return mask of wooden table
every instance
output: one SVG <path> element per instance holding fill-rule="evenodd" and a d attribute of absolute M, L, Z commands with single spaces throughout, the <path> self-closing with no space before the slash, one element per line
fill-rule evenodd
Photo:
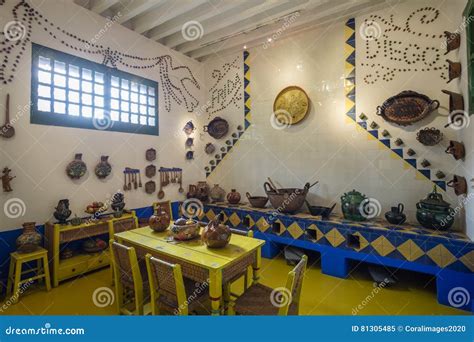
<path fill-rule="evenodd" d="M 212 309 L 212 315 L 220 315 L 221 303 L 223 285 L 249 266 L 253 267 L 253 282 L 257 283 L 259 279 L 259 271 L 261 263 L 261 246 L 266 242 L 258 239 L 232 234 L 230 242 L 227 246 L 221 249 L 210 249 L 198 239 L 180 242 L 170 241 L 169 231 L 159 233 L 152 231 L 148 226 L 124 232 L 114 234 L 115 239 L 122 244 L 135 247 L 138 258 L 144 258 L 147 253 L 169 262 L 181 264 L 183 276 L 199 282 L 207 282 L 209 286 L 209 293 Z"/>

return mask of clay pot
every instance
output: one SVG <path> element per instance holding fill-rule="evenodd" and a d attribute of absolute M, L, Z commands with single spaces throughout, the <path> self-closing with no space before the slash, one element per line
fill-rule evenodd
<path fill-rule="evenodd" d="M 214 153 L 215 149 L 215 146 L 211 143 L 207 143 L 205 147 L 205 150 L 206 154 L 210 154 Z"/>
<path fill-rule="evenodd" d="M 220 187 L 219 186 L 218 184 L 214 184 L 214 187 L 210 190 L 209 195 L 210 198 L 212 202 L 220 202 L 224 201 L 226 193 L 225 190 Z"/>
<path fill-rule="evenodd" d="M 451 51 L 458 49 L 460 46 L 460 34 L 456 32 L 454 33 L 452 33 L 448 31 L 444 31 L 444 34 L 446 38 L 446 46 L 447 52 L 446 50 L 445 55 L 449 53 Z"/>
<path fill-rule="evenodd" d="M 16 245 L 18 253 L 30 253 L 35 251 L 39 249 L 40 245 L 41 245 L 42 239 L 41 235 L 36 231 L 35 222 L 27 222 L 23 224 L 23 231 L 21 235 L 16 239 Z"/>
<path fill-rule="evenodd" d="M 452 187 L 454 190 L 456 195 L 459 196 L 465 194 L 467 194 L 467 182 L 465 178 L 460 176 L 454 175 L 453 179 L 447 183 L 447 186 Z"/>
<path fill-rule="evenodd" d="M 87 167 L 83 160 L 82 159 L 82 153 L 76 153 L 75 156 L 74 160 L 70 162 L 66 168 L 66 172 L 68 176 L 72 179 L 79 179 L 83 176 L 84 176 L 87 171 Z"/>
<path fill-rule="evenodd" d="M 162 232 L 166 230 L 169 226 L 171 222 L 171 219 L 168 213 L 162 209 L 158 208 L 159 212 L 156 212 L 158 213 L 152 215 L 149 219 L 149 225 L 151 229 L 157 232 Z"/>
<path fill-rule="evenodd" d="M 264 196 L 251 196 L 250 193 L 246 192 L 246 196 L 249 201 L 252 207 L 259 208 L 264 208 L 266 205 L 268 201 L 268 197 Z"/>
<path fill-rule="evenodd" d="M 233 205 L 240 203 L 241 197 L 240 193 L 238 192 L 234 189 L 232 189 L 231 192 L 228 193 L 226 199 L 227 197 L 227 201 L 231 204 L 235 204 Z"/>
<path fill-rule="evenodd" d="M 101 161 L 97 164 L 95 168 L 95 172 L 96 176 L 100 179 L 103 179 L 110 175 L 111 171 L 112 171 L 112 167 L 108 161 L 109 156 L 101 156 Z"/>
<path fill-rule="evenodd" d="M 56 210 L 53 214 L 53 216 L 57 219 L 60 224 L 66 224 L 67 220 L 71 214 L 72 213 L 69 209 L 69 200 L 67 199 L 63 199 L 58 202 L 57 208 L 56 206 Z"/>
<path fill-rule="evenodd" d="M 445 152 L 448 154 L 452 154 L 455 159 L 458 160 L 463 159 L 465 156 L 465 148 L 463 143 L 461 142 L 454 141 L 450 141 L 449 145 Z"/>
<path fill-rule="evenodd" d="M 389 223 L 397 225 L 403 224 L 406 220 L 406 216 L 403 212 L 404 210 L 404 206 L 401 202 L 397 207 L 391 207 L 391 211 L 389 211 L 385 213 L 385 217 Z"/>
<path fill-rule="evenodd" d="M 448 67 L 448 75 L 449 79 L 447 83 L 448 83 L 454 79 L 455 79 L 461 76 L 461 63 L 457 62 L 453 62 L 449 60 L 446 60 L 449 66 Z"/>
<path fill-rule="evenodd" d="M 454 111 L 464 111 L 464 102 L 463 95 L 458 93 L 452 92 L 448 90 L 442 90 L 442 92 L 450 96 L 449 101 L 449 112 L 451 113 Z"/>
<path fill-rule="evenodd" d="M 209 197 L 209 193 L 210 189 L 208 184 L 204 181 L 199 181 L 196 186 L 196 193 L 195 197 L 204 202 L 207 201 Z"/>
<path fill-rule="evenodd" d="M 229 242 L 231 237 L 231 231 L 228 226 L 221 223 L 221 216 L 219 213 L 214 220 L 210 221 L 208 225 L 204 229 L 201 235 L 202 241 L 210 248 L 222 248 L 226 246 Z"/>

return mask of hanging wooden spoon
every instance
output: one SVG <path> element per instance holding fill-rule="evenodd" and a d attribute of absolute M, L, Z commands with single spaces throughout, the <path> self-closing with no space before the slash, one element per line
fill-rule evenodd
<path fill-rule="evenodd" d="M 139 182 L 138 186 L 141 187 L 142 187 L 141 175 L 141 171 L 139 170 L 138 172 Z"/>
<path fill-rule="evenodd" d="M 160 173 L 160 188 L 158 193 L 158 197 L 159 199 L 163 199 L 165 194 L 163 190 L 162 189 L 163 184 L 164 176 L 162 171 L 158 172 Z"/>
<path fill-rule="evenodd" d="M 133 179 L 134 189 L 137 189 L 138 187 L 137 174 L 137 170 L 133 170 Z"/>
<path fill-rule="evenodd" d="M 1 126 L 0 129 L 0 135 L 6 138 L 10 138 L 14 136 L 15 132 L 14 128 L 10 123 L 9 113 L 10 111 L 10 96 L 11 95 L 7 94 L 6 104 L 5 119 L 5 125 Z"/>
<path fill-rule="evenodd" d="M 124 174 L 124 183 L 123 190 L 126 191 L 128 190 L 127 181 L 127 176 L 125 171 L 123 172 Z"/>
<path fill-rule="evenodd" d="M 182 186 L 182 171 L 180 171 L 179 174 L 179 184 L 180 186 L 178 191 L 180 192 L 178 193 L 182 193 L 184 192 L 184 188 Z"/>

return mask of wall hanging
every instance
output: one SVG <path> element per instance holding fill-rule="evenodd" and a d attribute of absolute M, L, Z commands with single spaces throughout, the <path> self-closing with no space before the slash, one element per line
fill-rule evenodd
<path fill-rule="evenodd" d="M 55 212 L 53 214 L 54 217 L 58 220 L 59 224 L 66 224 L 68 219 L 72 212 L 69 208 L 69 200 L 67 199 L 61 199 L 63 200 L 59 200 L 58 204 L 55 208 Z"/>
<path fill-rule="evenodd" d="M 10 174 L 12 170 L 7 167 L 5 167 L 2 172 L 3 173 L 1 178 L 2 180 L 3 193 L 4 192 L 11 192 L 12 190 L 11 185 L 11 181 L 17 176 L 11 176 Z"/>
<path fill-rule="evenodd" d="M 185 155 L 186 160 L 193 160 L 194 158 L 194 151 L 187 151 Z"/>
<path fill-rule="evenodd" d="M 447 52 L 446 50 L 445 55 L 449 53 L 451 51 L 458 49 L 460 46 L 460 34 L 456 32 L 454 33 L 450 33 L 452 32 L 445 31 L 444 34 L 446 38 L 446 46 Z"/>
<path fill-rule="evenodd" d="M 69 163 L 66 168 L 66 172 L 70 179 L 79 179 L 85 175 L 87 171 L 87 167 L 84 161 L 82 161 L 82 153 L 76 153 L 75 156 L 74 160 Z"/>
<path fill-rule="evenodd" d="M 184 131 L 186 135 L 189 135 L 193 133 L 195 129 L 195 127 L 192 121 L 188 121 L 183 128 L 183 132 Z"/>
<path fill-rule="evenodd" d="M 456 195 L 459 196 L 467 194 L 467 182 L 465 178 L 461 176 L 455 175 L 454 175 L 452 180 L 447 183 L 447 186 L 452 187 L 454 190 Z"/>
<path fill-rule="evenodd" d="M 220 139 L 226 136 L 229 130 L 229 125 L 227 121 L 226 120 L 219 117 L 215 117 L 215 118 L 211 120 L 208 124 L 203 127 L 204 132 L 206 132 L 212 137 L 215 139 Z"/>
<path fill-rule="evenodd" d="M 141 174 L 139 169 L 135 169 L 127 167 L 123 170 L 124 176 L 124 183 L 123 190 L 125 191 L 129 191 L 133 189 L 138 189 L 136 188 L 142 187 L 141 178 Z"/>
<path fill-rule="evenodd" d="M 5 112 L 5 123 L 4 125 L 0 127 L 0 135 L 5 138 L 10 138 L 14 136 L 15 132 L 15 128 L 11 125 L 10 120 L 10 96 L 8 93 L 6 97 Z"/>
<path fill-rule="evenodd" d="M 276 96 L 273 107 L 273 114 L 278 122 L 283 125 L 290 125 L 295 124 L 304 119 L 309 111 L 309 97 L 303 89 L 297 86 L 289 86 L 280 91 L 280 93 Z"/>
<path fill-rule="evenodd" d="M 464 104 L 463 95 L 458 93 L 452 92 L 448 90 L 442 90 L 442 92 L 448 95 L 449 95 L 449 112 L 451 113 L 455 111 L 464 111 Z"/>
<path fill-rule="evenodd" d="M 112 166 L 111 165 L 108 161 L 109 156 L 101 156 L 101 161 L 97 164 L 95 168 L 95 172 L 96 176 L 100 179 L 104 179 L 108 176 L 109 176 L 112 170 Z"/>
<path fill-rule="evenodd" d="M 205 150 L 206 154 L 210 154 L 214 153 L 215 149 L 215 146 L 211 143 L 207 143 L 205 146 Z"/>
<path fill-rule="evenodd" d="M 453 62 L 449 60 L 445 60 L 448 64 L 448 79 L 447 83 L 451 82 L 452 80 L 460 77 L 461 75 L 461 63 L 457 62 Z"/>
<path fill-rule="evenodd" d="M 150 162 L 154 161 L 156 158 L 156 150 L 152 148 L 148 149 L 147 149 L 145 153 L 145 159 Z"/>
<path fill-rule="evenodd" d="M 148 165 L 145 169 L 145 173 L 146 177 L 151 178 L 155 176 L 156 174 L 156 169 L 155 165 Z"/>
<path fill-rule="evenodd" d="M 156 190 L 156 183 L 153 181 L 151 180 L 145 183 L 145 191 L 147 194 L 151 194 L 155 192 Z"/>
<path fill-rule="evenodd" d="M 44 30 L 50 37 L 70 50 L 86 53 L 92 55 L 103 55 L 103 65 L 109 65 L 114 68 L 120 66 L 131 69 L 151 69 L 158 68 L 165 109 L 170 112 L 172 101 L 179 105 L 184 105 L 189 113 L 199 106 L 199 101 L 191 92 L 199 90 L 200 86 L 189 67 L 182 65 L 175 65 L 172 55 L 167 55 L 148 57 L 139 56 L 119 51 L 95 42 L 90 41 L 70 32 L 51 21 L 25 1 L 20 1 L 13 7 L 10 18 L 5 12 L 6 20 L 22 23 L 23 31 L 18 33 L 12 40 L 5 33 L 0 41 L 0 53 L 4 59 L 0 67 L 0 82 L 7 84 L 13 81 L 16 72 L 21 58 L 26 53 L 26 44 L 31 41 L 32 30 Z"/>
<path fill-rule="evenodd" d="M 433 187 L 433 192 L 429 194 L 426 198 L 417 203 L 417 211 L 416 216 L 419 223 L 426 228 L 436 230 L 448 230 L 454 224 L 454 212 L 449 203 L 443 200 L 443 196 L 437 192 L 436 186 Z"/>
<path fill-rule="evenodd" d="M 443 134 L 440 130 L 433 127 L 431 128 L 425 128 L 418 131 L 417 136 L 417 140 L 421 143 L 426 146 L 434 146 L 441 142 L 443 138 Z"/>
<path fill-rule="evenodd" d="M 409 90 L 410 91 L 404 91 L 386 100 L 382 105 L 377 107 L 377 114 L 383 117 L 386 121 L 403 126 L 410 125 L 423 119 L 429 115 L 433 111 L 439 107 L 439 101 L 431 99 L 425 95 Z"/>
<path fill-rule="evenodd" d="M 165 193 L 164 192 L 163 187 L 164 187 L 172 183 L 175 184 L 179 184 L 179 189 L 177 190 L 181 193 L 184 192 L 184 188 L 182 186 L 182 169 L 180 168 L 174 168 L 176 167 L 170 168 L 160 167 L 159 171 L 160 177 L 160 188 L 158 194 L 158 198 L 160 199 L 164 198 Z"/>
<path fill-rule="evenodd" d="M 185 146 L 189 148 L 193 146 L 194 144 L 194 138 L 190 137 L 188 137 L 185 142 Z"/>
<path fill-rule="evenodd" d="M 465 148 L 463 143 L 462 142 L 454 141 L 450 141 L 449 145 L 446 150 L 445 152 L 448 154 L 451 154 L 455 159 L 456 160 L 464 159 L 465 155 Z"/>

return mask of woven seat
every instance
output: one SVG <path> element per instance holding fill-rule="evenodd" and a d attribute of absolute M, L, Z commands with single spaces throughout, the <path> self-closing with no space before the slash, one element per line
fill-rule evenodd
<path fill-rule="evenodd" d="M 247 289 L 244 294 L 237 298 L 232 309 L 236 314 L 243 315 L 299 315 L 299 302 L 303 280 L 307 262 L 307 257 L 304 255 L 303 257 L 293 270 L 289 272 L 286 287 L 274 289 L 261 284 L 254 284 Z"/>
<path fill-rule="evenodd" d="M 186 315 L 190 312 L 204 311 L 207 313 L 211 312 L 205 302 L 209 299 L 209 288 L 207 283 L 197 283 L 182 276 L 181 266 L 178 264 L 172 264 L 159 259 L 155 258 L 148 254 L 146 260 L 149 282 L 152 307 L 152 314 L 160 314 L 162 310 L 178 315 Z"/>

